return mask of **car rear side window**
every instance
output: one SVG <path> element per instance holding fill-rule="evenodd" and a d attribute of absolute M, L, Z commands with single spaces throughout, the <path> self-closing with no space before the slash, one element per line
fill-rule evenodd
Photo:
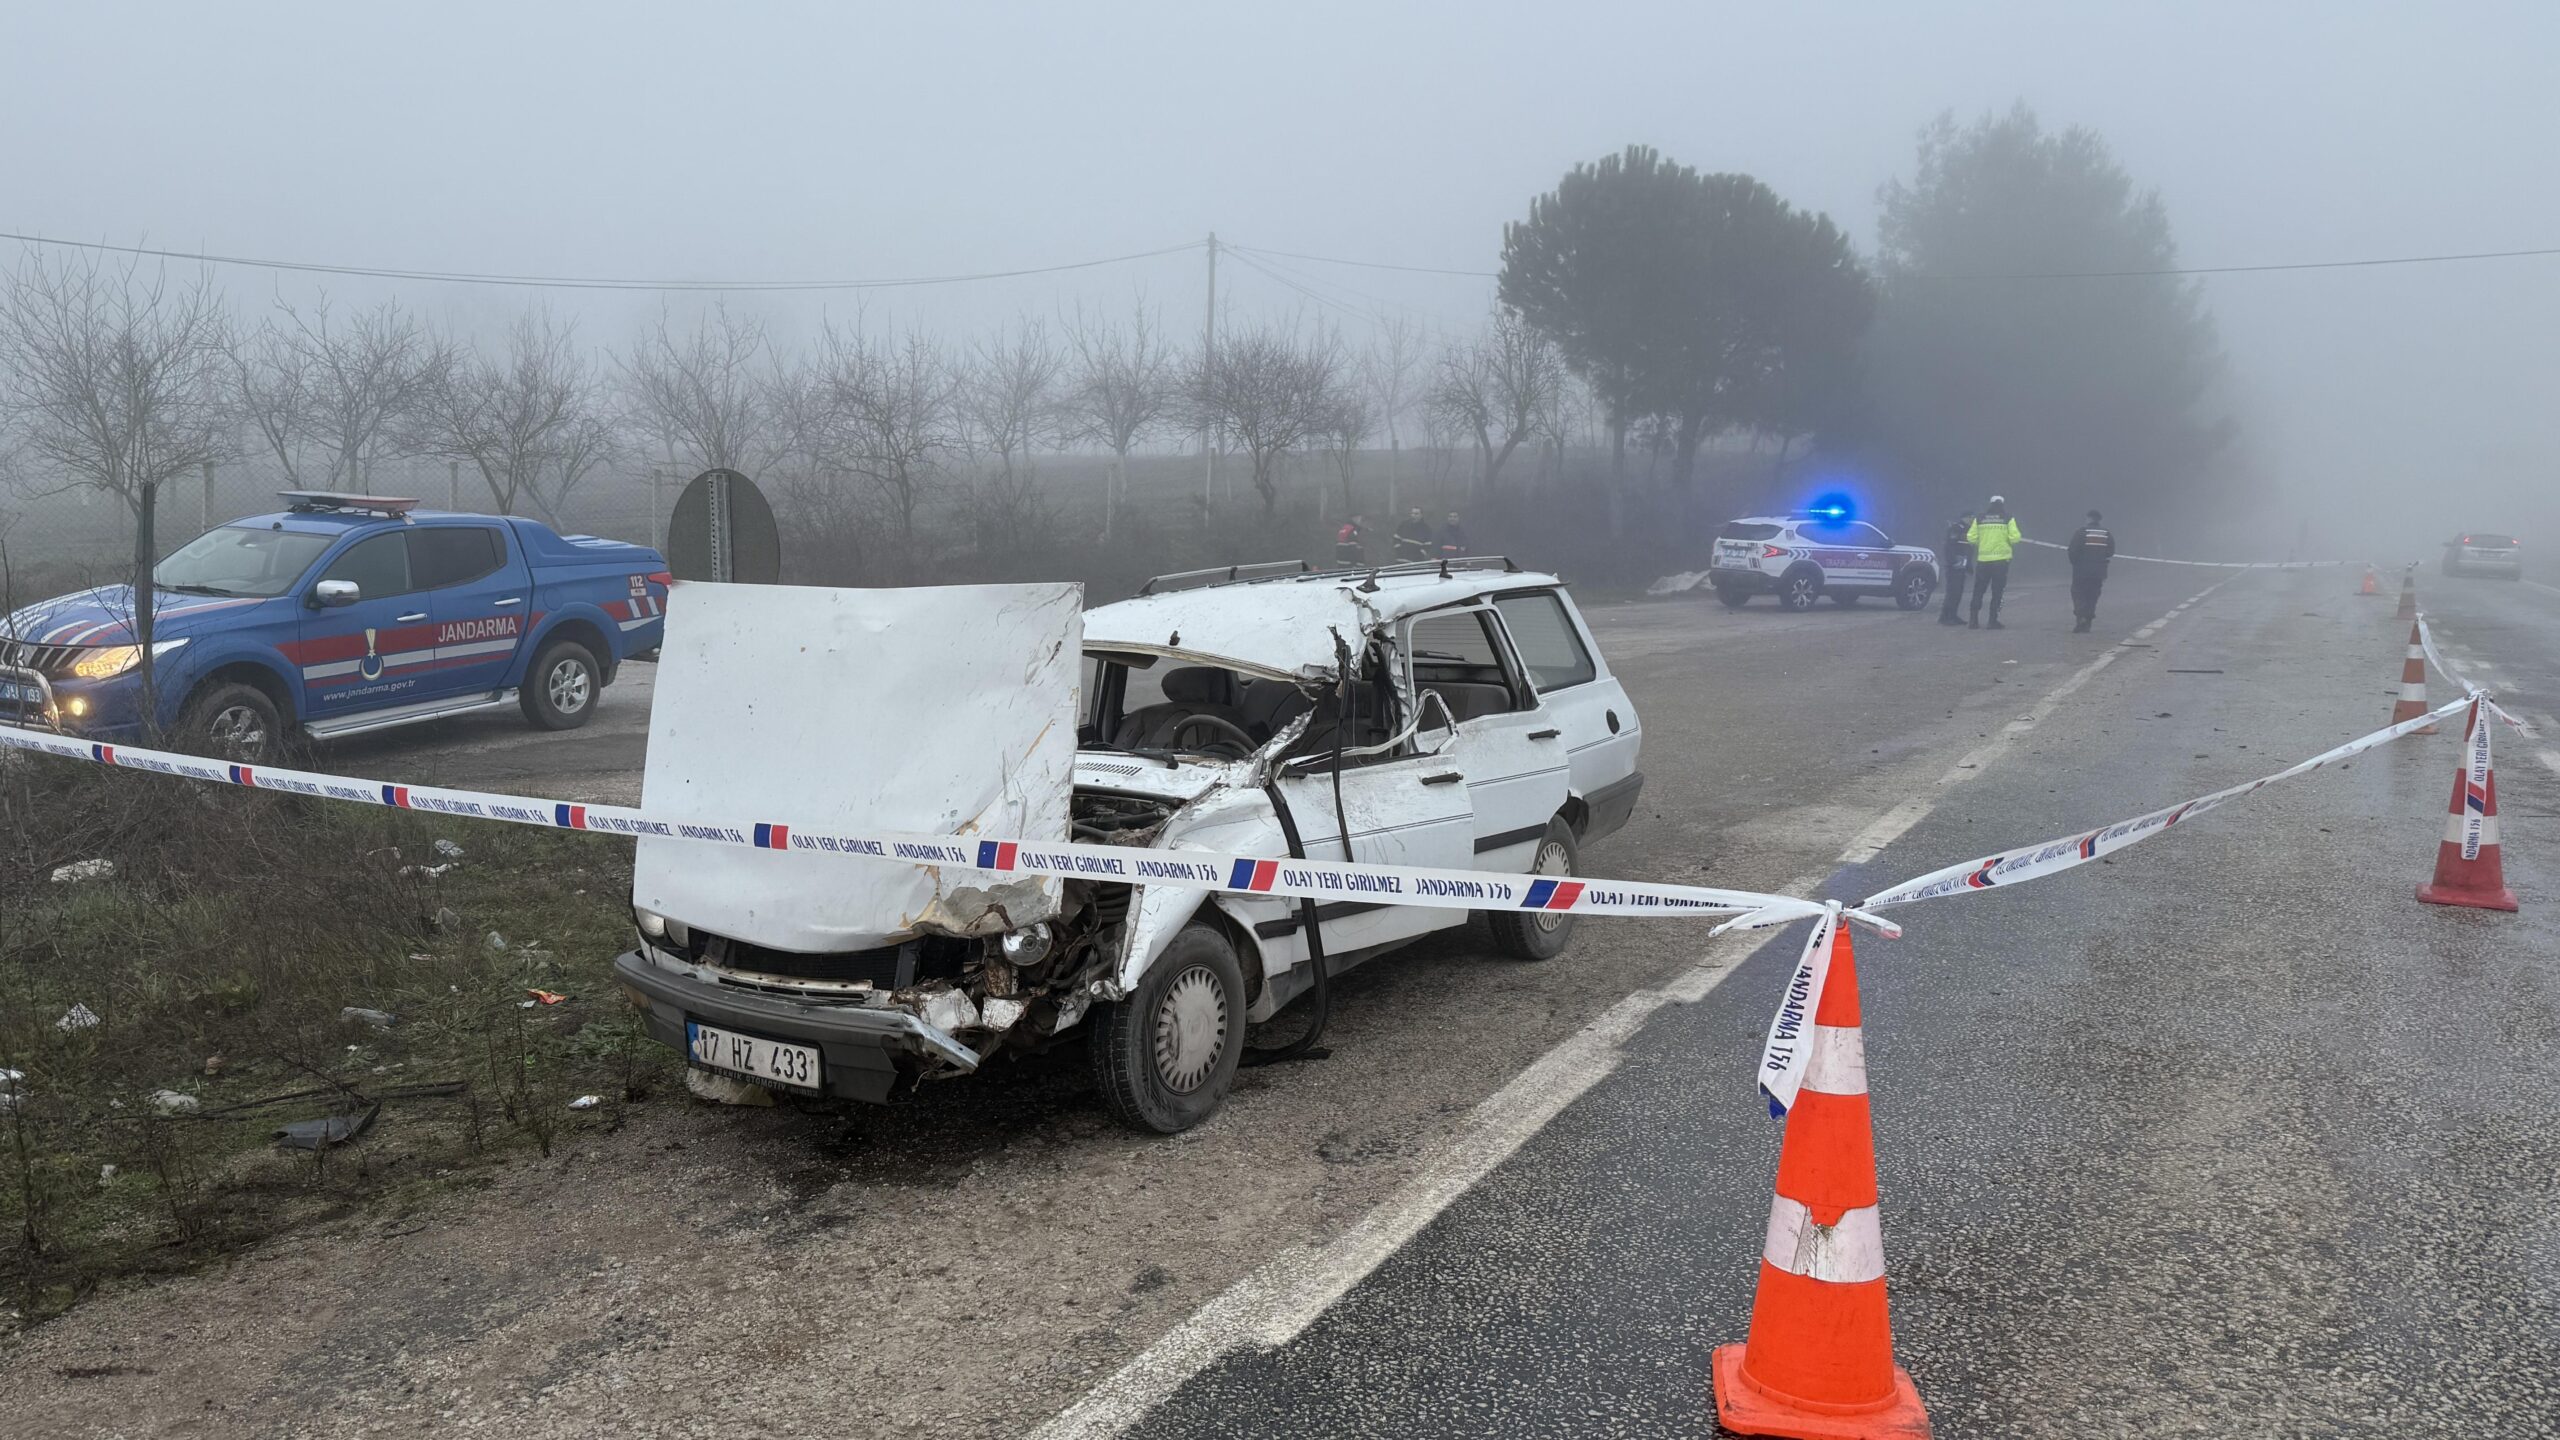
<path fill-rule="evenodd" d="M 1732 522 L 1721 527 L 1717 533 L 1717 539 L 1752 541 L 1766 541 L 1776 538 L 1780 533 L 1781 527 L 1775 524 Z"/>
<path fill-rule="evenodd" d="M 359 586 L 359 599 L 369 600 L 411 592 L 410 567 L 406 533 L 392 530 L 363 539 L 330 563 L 321 581 L 349 581 Z"/>
<path fill-rule="evenodd" d="M 1550 592 L 1534 592 L 1497 597 L 1494 603 L 1510 633 L 1517 654 L 1542 694 L 1594 681 L 1597 667 L 1575 628 L 1560 596 Z"/>
<path fill-rule="evenodd" d="M 488 526 L 434 526 L 408 532 L 409 564 L 414 589 L 433 590 L 467 583 L 493 573 L 504 564 L 504 545 L 496 528 Z"/>

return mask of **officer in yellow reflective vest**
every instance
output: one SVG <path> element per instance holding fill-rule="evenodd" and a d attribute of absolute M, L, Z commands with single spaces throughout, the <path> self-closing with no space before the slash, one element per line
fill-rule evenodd
<path fill-rule="evenodd" d="M 2005 497 L 1995 495 L 1989 498 L 1985 513 L 1975 521 L 1967 537 L 1974 549 L 1975 571 L 1967 628 L 1983 628 L 1982 612 L 1986 593 L 1990 602 L 1989 629 L 2003 628 L 1999 617 L 2014 546 L 2022 538 L 2019 524 L 2007 513 Z"/>

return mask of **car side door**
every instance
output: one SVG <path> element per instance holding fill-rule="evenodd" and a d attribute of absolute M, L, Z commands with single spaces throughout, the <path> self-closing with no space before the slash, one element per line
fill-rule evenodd
<path fill-rule="evenodd" d="M 1345 756 L 1340 776 L 1341 809 L 1335 809 L 1335 774 L 1328 754 L 1312 753 L 1283 767 L 1277 782 L 1305 854 L 1312 858 L 1461 870 L 1473 867 L 1474 819 L 1462 771 L 1409 739 L 1377 755 Z M 1391 943 L 1466 922 L 1467 911 L 1397 905 L 1389 892 L 1353 893 L 1317 905 L 1318 920 L 1329 956 Z M 1352 749 L 1378 744 L 1405 729 L 1403 699 L 1390 677 L 1364 687 L 1374 707 L 1388 712 L 1354 728 Z M 1285 919 L 1256 926 L 1258 937 L 1293 965 L 1306 954 L 1294 909 Z"/>
<path fill-rule="evenodd" d="M 1619 680 L 1608 669 L 1575 606 L 1561 590 L 1505 592 L 1493 603 L 1545 709 L 1562 724 L 1572 795 L 1582 803 L 1584 833 L 1591 839 L 1618 829 L 1630 812 L 1641 780 L 1637 770 L 1642 734 L 1636 713 Z"/>
<path fill-rule="evenodd" d="M 495 523 L 436 523 L 419 526 L 408 533 L 412 583 L 433 602 L 435 665 L 447 691 L 459 694 L 487 694 L 499 690 L 512 670 L 530 624 L 528 574 L 504 527 Z"/>
<path fill-rule="evenodd" d="M 303 608 L 291 657 L 299 669 L 306 723 L 429 699 L 443 693 L 443 680 L 435 669 L 435 630 L 430 599 L 412 585 L 406 526 L 367 533 L 344 546 L 317 568 L 303 590 Z"/>
<path fill-rule="evenodd" d="M 1462 773 L 1473 816 L 1473 867 L 1507 873 L 1529 870 L 1548 822 L 1564 810 L 1570 789 L 1570 768 L 1562 721 L 1544 705 L 1517 661 L 1499 617 L 1490 602 L 1477 601 L 1412 617 L 1404 625 L 1404 650 L 1415 700 L 1436 693 L 1456 723 L 1441 757 Z"/>

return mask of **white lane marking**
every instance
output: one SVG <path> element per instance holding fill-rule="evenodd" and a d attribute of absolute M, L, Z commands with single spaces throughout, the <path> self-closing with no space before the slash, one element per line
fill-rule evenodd
<path fill-rule="evenodd" d="M 1457 1131 L 1424 1162 L 1421 1171 L 1339 1236 L 1320 1246 L 1294 1245 L 1213 1298 L 1116 1372 L 1030 1434 L 1027 1440 L 1107 1440 L 1120 1435 L 1207 1367 L 1240 1348 L 1273 1349 L 1289 1342 L 1567 1107 L 1619 1068 L 1625 1041 L 1666 1005 L 1700 1001 L 1785 930 L 1774 928 L 1728 960 L 1693 965 L 1659 987 L 1631 994 L 1543 1055 L 1472 1110 Z M 2114 659 L 2126 645 L 2122 641 L 2071 677 L 1942 779 L 1936 793 L 1978 772 L 1977 758 L 1993 758 Z M 2145 639 L 2218 589 L 2219 583 L 2190 598 L 2130 638 Z M 1776 892 L 1801 897 L 1812 895 L 1828 872 L 1793 880 Z M 1864 831 L 1851 852 L 1906 808 L 1907 801 Z M 1934 796 L 1892 831 L 1897 836 L 1930 812 Z"/>
<path fill-rule="evenodd" d="M 2438 649 L 2444 658 L 2440 667 L 2449 679 L 2466 690 L 2485 689 L 2494 692 L 2501 688 L 2497 663 L 2477 659 L 2466 646 L 2446 640 L 2432 615 L 2429 619 L 2430 630 L 2438 640 Z M 2516 732 L 2526 740 L 2538 740 L 2541 734 L 2529 719 L 2510 711 Z M 2475 682 L 2469 672 L 2476 670 L 2482 678 Z"/>
<path fill-rule="evenodd" d="M 2520 577 L 2520 583 L 2560 596 L 2560 587 L 2536 580 Z"/>
<path fill-rule="evenodd" d="M 2204 590 L 2105 651 L 2068 678 L 2023 715 L 2007 723 L 1993 738 L 1964 757 L 1927 791 L 1906 798 L 1857 835 L 1837 859 L 1843 864 L 1869 863 L 1928 814 L 1945 798 L 1946 790 L 1986 771 L 2019 737 L 2034 730 L 2061 703 L 2123 655 L 2132 644 L 2147 640 L 2171 621 L 2221 587 L 2220 583 Z"/>
<path fill-rule="evenodd" d="M 2538 751 L 2538 757 L 2545 766 L 2556 772 L 2560 772 L 2560 752 L 2546 748 Z"/>

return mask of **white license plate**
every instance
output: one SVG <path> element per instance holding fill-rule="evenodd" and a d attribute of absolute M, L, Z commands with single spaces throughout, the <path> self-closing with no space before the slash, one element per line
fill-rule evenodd
<path fill-rule="evenodd" d="M 38 694 L 30 688 L 7 682 L 0 682 L 0 704 L 33 704 L 38 702 Z"/>
<path fill-rule="evenodd" d="M 1748 551 L 1718 551 L 1711 560 L 1711 568 L 1750 568 L 1753 563 L 1753 557 Z"/>
<path fill-rule="evenodd" d="M 817 1048 L 743 1034 L 687 1020 L 687 1041 L 691 1059 L 704 1067 L 814 1092 L 822 1089 L 821 1055 Z"/>

